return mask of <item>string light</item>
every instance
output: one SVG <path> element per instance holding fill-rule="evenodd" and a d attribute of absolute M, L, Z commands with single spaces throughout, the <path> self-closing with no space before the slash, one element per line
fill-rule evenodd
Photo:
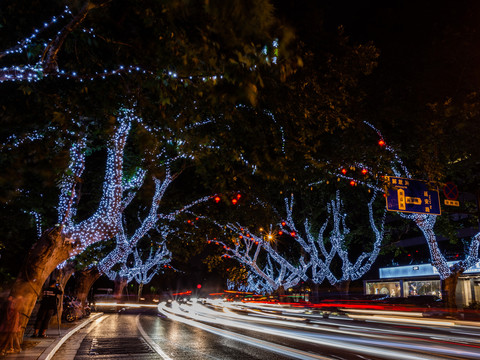
<path fill-rule="evenodd" d="M 426 240 L 429 250 L 432 264 L 438 271 L 440 278 L 443 280 L 457 273 L 461 273 L 479 262 L 480 232 L 472 237 L 468 250 L 465 255 L 465 259 L 457 262 L 450 266 L 439 248 L 434 228 L 436 221 L 436 215 L 409 213 L 401 213 L 400 211 L 399 215 L 404 218 L 412 220 L 422 232 Z M 390 162 L 390 171 L 395 176 L 410 179 L 413 177 L 403 162 L 396 149 L 387 145 L 381 132 L 370 123 L 365 121 L 364 123 L 376 132 L 379 138 L 378 144 L 386 151 L 392 155 L 392 159 Z M 381 182 L 382 176 L 373 182 L 370 178 L 368 182 L 355 179 L 350 176 L 346 176 L 342 169 L 335 175 L 341 178 L 363 185 L 372 190 L 379 192 L 384 192 L 383 185 Z M 361 163 L 355 163 L 354 166 L 361 167 L 368 172 L 368 166 Z"/>

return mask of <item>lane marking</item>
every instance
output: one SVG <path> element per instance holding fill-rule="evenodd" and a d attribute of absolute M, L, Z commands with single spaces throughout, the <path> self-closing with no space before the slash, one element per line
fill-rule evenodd
<path fill-rule="evenodd" d="M 146 333 L 141 324 L 139 320 L 140 316 L 140 314 L 138 314 L 136 318 L 136 321 L 137 327 L 140 332 L 142 336 L 149 345 L 165 360 L 174 360 L 166 354 L 157 343 L 153 341 L 150 336 Z"/>
<path fill-rule="evenodd" d="M 66 334 L 57 342 L 55 342 L 40 355 L 37 360 L 51 360 L 55 354 L 64 343 L 72 336 L 78 331 L 95 320 L 95 325 L 96 325 L 103 321 L 103 320 L 110 315 L 103 315 L 103 313 L 99 313 L 90 316 L 92 317 L 90 318 L 71 330 Z"/>

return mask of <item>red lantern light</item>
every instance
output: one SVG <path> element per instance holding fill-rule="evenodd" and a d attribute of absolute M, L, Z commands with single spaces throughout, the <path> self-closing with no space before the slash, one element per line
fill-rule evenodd
<path fill-rule="evenodd" d="M 241 198 L 241 194 L 237 194 L 236 198 L 237 196 L 237 199 L 239 199 Z"/>
<path fill-rule="evenodd" d="M 281 224 L 283 226 L 287 225 L 286 224 L 286 222 L 282 221 Z"/>
<path fill-rule="evenodd" d="M 382 147 L 386 145 L 385 141 L 382 139 L 381 138 L 378 142 L 378 145 Z"/>
<path fill-rule="evenodd" d="M 341 171 L 343 175 L 344 173 L 344 176 L 347 172 L 347 171 L 344 167 Z"/>
<path fill-rule="evenodd" d="M 361 172 L 364 176 L 365 175 L 368 173 L 368 170 L 366 169 L 362 169 Z"/>
<path fill-rule="evenodd" d="M 217 203 L 219 203 L 221 199 L 219 196 L 215 196 L 214 201 Z"/>
<path fill-rule="evenodd" d="M 278 231 L 278 235 L 283 235 L 283 231 Z"/>
<path fill-rule="evenodd" d="M 351 180 L 350 183 L 351 186 L 356 186 L 357 183 L 353 180 Z"/>
<path fill-rule="evenodd" d="M 238 200 L 234 198 L 234 199 L 231 200 L 232 204 L 235 204 L 233 205 L 237 204 Z"/>
<path fill-rule="evenodd" d="M 289 234 L 293 237 L 297 236 L 295 235 L 297 234 L 293 231 Z"/>

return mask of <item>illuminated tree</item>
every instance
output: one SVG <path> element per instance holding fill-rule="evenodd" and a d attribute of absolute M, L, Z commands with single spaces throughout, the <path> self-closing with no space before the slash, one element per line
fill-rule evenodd
<path fill-rule="evenodd" d="M 275 249 L 273 244 L 270 239 L 262 234 L 257 235 L 237 224 L 229 224 L 225 228 L 227 236 L 232 236 L 229 244 L 223 241 L 213 240 L 207 240 L 223 247 L 224 257 L 235 259 L 245 266 L 251 274 L 246 285 L 250 291 L 257 291 L 261 290 L 262 293 L 279 290 L 283 291 L 298 284 L 302 280 L 308 280 L 307 271 L 311 264 L 310 260 L 308 264 L 303 257 L 292 261 L 282 255 Z"/>
<path fill-rule="evenodd" d="M 111 280 L 115 280 L 116 276 L 126 279 L 127 284 L 134 280 L 139 284 L 138 291 L 138 299 L 141 297 L 144 284 L 148 284 L 158 272 L 160 268 L 167 267 L 171 260 L 171 253 L 167 248 L 165 244 L 162 245 L 157 247 L 157 250 L 153 254 L 153 247 L 150 248 L 148 256 L 145 260 L 142 259 L 142 255 L 136 247 L 133 251 L 133 264 L 128 266 L 128 256 L 127 259 L 122 265 L 120 270 L 116 272 L 110 271 L 108 275 Z"/>
<path fill-rule="evenodd" d="M 304 229 L 306 240 L 304 240 L 296 229 L 293 219 L 293 197 L 287 205 L 287 216 L 284 227 L 281 223 L 281 230 L 296 233 L 295 239 L 302 247 L 303 251 L 311 256 L 313 262 L 311 279 L 313 283 L 320 284 L 325 278 L 332 284 L 347 292 L 351 281 L 358 280 L 368 272 L 378 256 L 384 236 L 385 210 L 379 220 L 375 219 L 373 206 L 376 199 L 376 190 L 367 204 L 369 224 L 375 241 L 371 244 L 362 243 L 363 252 L 352 262 L 353 249 L 349 248 L 348 241 L 350 231 L 346 223 L 347 216 L 338 189 L 335 197 L 327 206 L 328 217 L 319 230 L 316 237 L 313 233 L 310 222 L 307 218 L 304 223 Z M 341 275 L 335 276 L 335 265 L 332 261 L 337 257 L 340 261 Z M 325 230 L 330 229 L 329 235 L 325 237 Z M 365 251 L 367 247 L 371 247 L 371 251 Z"/>
<path fill-rule="evenodd" d="M 85 167 L 85 152 L 86 140 L 83 136 L 71 146 L 71 158 L 70 165 L 61 182 L 60 187 L 59 206 L 57 207 L 58 223 L 53 227 L 45 231 L 30 250 L 11 291 L 12 296 L 21 296 L 25 299 L 22 313 L 26 315 L 21 320 L 21 327 L 25 328 L 37 298 L 46 279 L 58 265 L 76 254 L 80 253 L 88 246 L 97 242 L 109 239 L 116 234 L 117 230 L 116 226 L 120 216 L 122 200 L 130 188 L 130 185 L 123 182 L 123 162 L 124 150 L 131 124 L 131 113 L 125 111 L 118 116 L 118 124 L 108 146 L 108 151 L 104 185 L 99 205 L 94 214 L 82 221 L 76 222 L 75 218 L 78 202 L 78 185 Z"/>
<path fill-rule="evenodd" d="M 123 207 L 142 181 L 144 173 L 126 174 L 123 165 L 125 143 L 133 120 L 133 113 L 125 110 L 119 117 L 112 136 L 111 130 L 112 118 L 104 115 L 116 113 L 120 104 L 135 103 L 146 116 L 144 131 L 158 135 L 153 148 L 159 143 L 162 148 L 167 142 L 174 147 L 187 123 L 197 123 L 200 112 L 198 106 L 210 113 L 218 107 L 218 96 L 222 95 L 221 103 L 232 104 L 226 93 L 254 102 L 258 75 L 254 70 L 255 63 L 267 63 L 262 48 L 270 39 L 269 28 L 273 21 L 271 4 L 266 0 L 254 4 L 214 2 L 206 5 L 201 2 L 150 2 L 139 8 L 138 2 L 86 1 L 78 7 L 59 9 L 57 1 L 44 5 L 35 1 L 25 6 L 20 2 L 6 5 L 4 18 L 18 11 L 25 15 L 25 24 L 12 17 L 1 28 L 9 35 L 1 38 L 0 47 L 7 50 L 0 52 L 0 79 L 5 106 L 0 111 L 7 126 L 2 127 L 2 165 L 27 163 L 21 171 L 28 171 L 31 153 L 19 151 L 15 158 L 4 153 L 40 139 L 47 150 L 70 149 L 70 162 L 63 178 L 59 183 L 60 197 L 57 206 L 58 224 L 44 232 L 29 253 L 12 290 L 12 295 L 26 298 L 21 325 L 24 330 L 44 280 L 56 266 L 72 256 L 78 255 L 90 245 L 111 238 L 117 233 Z M 106 171 L 100 203 L 92 216 L 78 215 L 81 183 L 92 134 L 109 141 Z M 25 194 L 26 180 L 11 171 L 2 171 L 2 199 L 7 202 L 19 193 Z M 48 178 L 51 193 L 55 180 L 55 171 L 62 172 L 61 162 L 51 161 L 42 171 L 42 179 Z M 25 36 L 25 29 L 48 11 L 58 11 L 59 17 L 53 17 L 30 35 Z M 158 161 L 150 143 L 145 143 L 142 155 L 152 162 Z M 38 146 L 33 153 L 36 158 L 46 159 L 49 152 Z M 193 141 L 179 140 L 190 145 Z M 229 18 L 228 22 L 217 20 Z"/>
<path fill-rule="evenodd" d="M 480 239 L 480 232 L 473 236 L 465 253 L 464 259 L 449 265 L 439 246 L 436 233 L 434 229 L 437 219 L 437 215 L 398 212 L 402 218 L 412 220 L 424 236 L 429 250 L 431 264 L 438 270 L 447 302 L 448 308 L 456 308 L 455 292 L 459 276 L 465 271 L 480 261 L 479 255 Z M 387 144 L 381 132 L 376 129 L 372 124 L 365 123 L 377 133 L 379 140 L 379 144 L 387 153 L 391 155 L 391 160 L 389 164 L 389 174 L 385 174 L 409 179 L 413 178 L 412 174 L 404 164 L 396 149 Z M 383 184 L 379 181 L 372 182 L 365 180 L 360 180 L 349 175 L 338 173 L 337 175 L 351 181 L 355 181 L 379 192 L 385 191 Z M 370 169 L 367 164 L 361 163 L 356 163 L 355 166 L 361 169 Z"/>
<path fill-rule="evenodd" d="M 271 229 L 259 235 L 254 234 L 240 225 L 227 224 L 225 228 L 227 234 L 237 234 L 230 243 L 219 241 L 214 241 L 223 247 L 226 257 L 231 257 L 238 261 L 250 271 L 247 283 L 242 285 L 242 290 L 268 292 L 274 291 L 281 287 L 287 289 L 296 285 L 301 281 L 311 280 L 314 284 L 320 284 L 326 279 L 333 285 L 347 291 L 350 281 L 359 279 L 367 273 L 378 256 L 384 236 L 385 210 L 379 221 L 375 219 L 373 207 L 378 192 L 374 191 L 370 200 L 367 204 L 369 223 L 373 236 L 373 244 L 363 244 L 363 249 L 371 247 L 370 251 L 364 250 L 352 263 L 351 259 L 353 250 L 349 248 L 347 241 L 350 231 L 346 224 L 347 215 L 344 211 L 338 190 L 335 199 L 330 201 L 327 205 L 327 211 L 329 215 L 315 236 L 311 222 L 307 217 L 303 224 L 303 232 L 298 230 L 293 215 L 293 194 L 290 200 L 285 199 L 286 213 L 285 220 L 277 224 L 278 231 Z M 288 245 L 291 255 L 284 254 L 279 250 L 275 242 L 279 236 L 287 236 L 299 246 Z M 337 267 L 341 268 L 341 276 L 335 275 Z M 334 259 L 338 259 L 341 265 L 336 264 Z M 329 234 L 325 235 L 328 229 Z"/>

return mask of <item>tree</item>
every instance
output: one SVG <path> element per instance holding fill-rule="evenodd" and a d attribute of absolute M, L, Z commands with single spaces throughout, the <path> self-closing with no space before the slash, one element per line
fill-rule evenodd
<path fill-rule="evenodd" d="M 77 188 L 85 167 L 85 152 L 86 138 L 80 138 L 78 142 L 72 145 L 70 167 L 61 181 L 58 211 L 58 224 L 44 232 L 30 250 L 11 291 L 12 296 L 23 296 L 25 300 L 22 311 L 21 326 L 24 330 L 41 289 L 47 278 L 57 266 L 74 255 L 82 252 L 88 245 L 111 238 L 117 231 L 116 227 L 121 211 L 122 198 L 129 192 L 131 184 L 123 183 L 123 156 L 126 141 L 131 124 L 131 120 L 126 113 L 119 117 L 119 123 L 109 144 L 105 177 L 102 197 L 95 213 L 83 221 L 75 222 L 75 217 L 79 192 Z"/>
<path fill-rule="evenodd" d="M 407 213 L 399 212 L 400 216 L 407 219 L 412 220 L 424 236 L 430 253 L 430 262 L 438 271 L 442 282 L 442 286 L 448 309 L 456 309 L 456 303 L 455 294 L 458 277 L 466 270 L 476 264 L 479 260 L 480 232 L 473 236 L 464 254 L 464 259 L 457 262 L 452 265 L 449 265 L 439 246 L 434 228 L 437 221 L 437 215 L 424 214 L 418 213 Z M 394 176 L 412 179 L 413 176 L 403 162 L 396 149 L 386 143 L 381 132 L 374 128 L 371 124 L 367 123 L 367 125 L 377 132 L 378 137 L 382 142 L 382 146 L 385 152 L 390 155 L 390 169 L 389 173 Z M 378 182 L 374 183 L 360 180 L 344 175 L 342 176 L 351 181 L 356 181 L 365 185 L 378 191 L 382 191 L 382 185 Z M 356 164 L 364 168 L 368 168 L 367 164 Z"/>
<path fill-rule="evenodd" d="M 272 20 L 270 3 L 256 2 L 249 5 L 214 2 L 202 7 L 200 1 L 192 7 L 186 7 L 184 2 L 151 3 L 141 8 L 136 8 L 136 2 L 124 1 L 120 4 L 108 2 L 87 2 L 77 9 L 65 9 L 59 31 L 44 44 L 36 34 L 40 32 L 46 36 L 56 26 L 58 18 L 54 18 L 42 29 L 1 53 L 0 57 L 5 66 L 0 72 L 0 80 L 13 83 L 3 87 L 2 91 L 13 104 L 25 102 L 49 117 L 56 117 L 53 127 L 29 117 L 26 121 L 36 136 L 9 134 L 3 148 L 9 150 L 27 141 L 44 139 L 61 129 L 66 129 L 56 141 L 59 147 L 73 138 L 69 167 L 60 183 L 60 197 L 58 209 L 58 225 L 45 232 L 32 248 L 12 290 L 12 294 L 26 297 L 22 327 L 25 327 L 38 293 L 46 278 L 58 264 L 72 256 L 80 253 L 90 244 L 108 239 L 115 235 L 124 200 L 128 197 L 140 174 L 136 174 L 132 183 L 124 183 L 123 158 L 126 138 L 131 125 L 130 115 L 121 116 L 112 137 L 108 128 L 103 136 L 111 141 L 108 151 L 107 167 L 101 200 L 96 213 L 82 221 L 75 222 L 80 182 L 84 168 L 87 149 L 86 134 L 76 139 L 80 131 L 99 134 L 103 129 L 83 126 L 98 113 L 113 114 L 121 103 L 137 102 L 149 119 L 168 119 L 175 130 L 182 131 L 184 123 L 192 119 L 197 122 L 196 100 L 202 98 L 204 90 L 213 94 L 207 101 L 216 104 L 213 88 L 217 82 L 223 87 L 233 83 L 240 84 L 241 97 L 253 100 L 257 75 L 252 67 L 257 61 L 265 61 L 258 43 L 269 39 L 268 30 Z M 165 123 L 160 132 L 155 126 L 148 127 L 159 134 L 159 143 L 175 133 Z M 245 21 L 257 25 L 245 27 L 236 16 L 230 22 L 214 21 L 229 13 L 235 14 Z M 9 122 L 20 117 L 7 106 L 1 110 Z M 8 94 L 17 82 L 21 84 L 23 98 L 15 98 L 16 93 Z M 37 58 L 38 53 L 43 53 L 39 60 L 23 65 L 18 62 Z M 145 67 L 122 65 L 119 61 L 135 64 L 142 62 Z M 98 44 L 91 38 L 102 39 L 101 51 L 96 52 Z M 77 118 L 70 123 L 68 112 L 78 113 Z M 95 24 L 95 30 L 82 31 L 87 24 Z M 7 12 L 19 10 L 15 4 L 8 5 Z M 154 160 L 156 155 L 144 152 L 145 159 Z M 102 99 L 92 107 L 89 99 Z M 158 120 L 145 120 L 151 125 L 155 125 Z M 164 40 L 160 46 L 150 46 L 158 43 L 158 39 Z M 176 114 L 169 119 L 171 109 Z M 18 28 L 10 34 L 18 35 Z M 84 80 L 92 84 L 85 87 Z M 42 270 L 35 265 L 45 265 Z M 130 21 L 125 23 L 126 13 Z M 7 202 L 12 194 L 6 194 Z M 167 106 L 174 103 L 180 106 Z"/>
<path fill-rule="evenodd" d="M 353 263 L 350 259 L 353 250 L 348 238 L 349 231 L 345 221 L 346 216 L 340 197 L 338 190 L 335 197 L 327 206 L 328 217 L 323 223 L 315 236 L 313 231 L 311 220 L 305 219 L 303 223 L 304 230 L 300 232 L 293 216 L 293 194 L 289 200 L 285 198 L 285 216 L 278 216 L 284 219 L 268 230 L 262 228 L 259 235 L 243 226 L 236 224 L 229 223 L 223 227 L 225 235 L 230 241 L 208 240 L 223 247 L 224 257 L 235 259 L 249 271 L 247 283 L 240 283 L 242 290 L 266 292 L 272 292 L 282 288 L 286 290 L 302 281 L 310 280 L 315 284 L 321 284 L 326 278 L 331 284 L 339 287 L 347 292 L 350 281 L 360 279 L 371 267 L 379 253 L 384 236 L 385 210 L 380 218 L 379 225 L 375 219 L 373 205 L 376 199 L 377 191 L 373 193 L 370 200 L 367 204 L 369 226 L 373 234 L 373 241 L 370 252 L 366 250 L 368 245 L 362 242 L 362 252 Z M 287 236 L 289 240 L 287 245 L 283 248 L 276 242 L 283 236 Z M 341 276 L 336 275 L 339 266 Z M 340 265 L 336 264 L 335 259 L 340 260 Z M 329 236 L 324 235 L 329 228 Z"/>

